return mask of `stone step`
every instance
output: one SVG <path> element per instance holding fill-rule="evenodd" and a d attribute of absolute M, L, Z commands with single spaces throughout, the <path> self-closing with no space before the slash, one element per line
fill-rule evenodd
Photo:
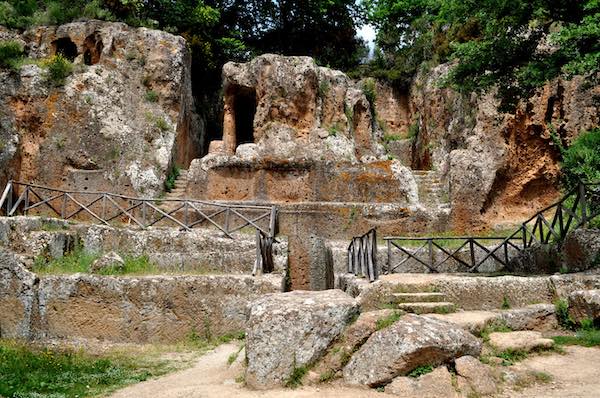
<path fill-rule="evenodd" d="M 435 313 L 442 314 L 451 313 L 456 311 L 456 307 L 454 303 L 450 302 L 410 302 L 408 303 L 402 303 L 398 304 L 398 308 L 404 311 L 412 313 L 420 314 L 424 314 Z"/>
<path fill-rule="evenodd" d="M 391 298 L 391 302 L 395 304 L 417 302 L 443 302 L 447 296 L 443 293 L 435 292 L 418 292 L 416 293 L 393 293 Z"/>

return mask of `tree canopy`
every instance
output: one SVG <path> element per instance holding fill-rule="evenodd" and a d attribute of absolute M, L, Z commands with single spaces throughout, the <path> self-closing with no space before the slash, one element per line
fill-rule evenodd
<path fill-rule="evenodd" d="M 505 108 L 511 108 L 519 98 L 530 95 L 533 89 L 550 79 L 561 75 L 570 76 L 574 74 L 595 75 L 600 69 L 600 0 L 364 0 L 368 11 L 368 21 L 377 27 L 377 55 L 370 67 L 371 73 L 384 77 L 401 85 L 407 85 L 419 68 L 454 60 L 456 63 L 448 79 L 448 84 L 465 91 L 484 90 L 496 85 Z"/>

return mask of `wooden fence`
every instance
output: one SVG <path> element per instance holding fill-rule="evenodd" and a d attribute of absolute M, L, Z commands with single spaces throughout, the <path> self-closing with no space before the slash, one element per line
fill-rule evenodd
<path fill-rule="evenodd" d="M 234 232 L 249 229 L 257 233 L 257 263 L 266 273 L 272 270 L 272 246 L 276 232 L 277 207 L 183 199 L 173 200 L 138 198 L 104 192 L 69 191 L 13 181 L 9 181 L 0 198 L 0 213 L 6 216 L 23 215 L 41 215 L 67 220 L 89 221 L 103 225 L 126 224 L 130 227 L 144 229 L 150 227 L 175 227 L 185 231 L 200 227 L 214 227 L 229 238 L 235 239 Z"/>
<path fill-rule="evenodd" d="M 362 236 L 353 238 L 348 248 L 348 272 L 358 276 L 364 276 L 371 282 L 372 282 L 378 279 L 377 257 L 377 245 L 376 230 L 374 228 Z"/>
<path fill-rule="evenodd" d="M 457 263 L 461 272 L 478 272 L 486 262 L 493 261 L 505 268 L 510 268 L 511 256 L 535 244 L 555 244 L 560 246 L 569 231 L 577 228 L 591 226 L 600 227 L 600 183 L 586 183 L 582 182 L 557 202 L 543 209 L 526 221 L 511 235 L 504 237 L 400 237 L 394 236 L 384 237 L 387 247 L 387 261 L 382 271 L 386 273 L 392 273 L 408 261 L 412 261 L 423 266 L 430 272 L 440 272 L 440 268 L 449 261 Z"/>

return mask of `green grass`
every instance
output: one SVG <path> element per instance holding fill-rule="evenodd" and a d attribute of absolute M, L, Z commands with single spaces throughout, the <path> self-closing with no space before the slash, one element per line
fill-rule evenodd
<path fill-rule="evenodd" d="M 319 380 L 322 384 L 323 383 L 327 382 L 335 378 L 335 372 L 331 369 L 324 372 L 319 375 Z"/>
<path fill-rule="evenodd" d="M 376 330 L 378 331 L 385 328 L 389 327 L 401 318 L 401 314 L 399 311 L 395 311 L 395 312 L 383 318 L 377 320 L 376 323 Z"/>
<path fill-rule="evenodd" d="M 511 366 L 516 362 L 524 360 L 528 357 L 528 353 L 524 351 L 520 350 L 514 350 L 510 349 L 494 354 L 503 360 L 502 363 L 503 366 Z"/>
<path fill-rule="evenodd" d="M 505 322 L 499 321 L 495 321 L 484 327 L 484 329 L 479 333 L 479 337 L 481 337 L 485 343 L 489 341 L 489 336 L 491 333 L 498 332 L 510 332 L 513 330 L 507 326 Z"/>
<path fill-rule="evenodd" d="M 423 365 L 417 367 L 407 374 L 408 377 L 417 378 L 423 375 L 430 373 L 435 369 L 432 365 Z"/>
<path fill-rule="evenodd" d="M 553 337 L 555 344 L 560 345 L 578 345 L 586 347 L 593 347 L 600 346 L 600 329 L 594 329 L 581 329 L 577 332 L 575 336 L 557 336 Z"/>
<path fill-rule="evenodd" d="M 30 347 L 18 342 L 0 340 L 0 396 L 11 398 L 60 398 L 91 397 L 109 392 L 126 385 L 143 381 L 166 373 L 171 369 L 167 361 L 138 357 L 134 358 L 116 354 L 105 354 L 101 356 L 94 356 L 77 351 Z"/>
<path fill-rule="evenodd" d="M 89 252 L 80 247 L 76 248 L 61 258 L 51 259 L 49 260 L 43 256 L 38 256 L 34 261 L 33 272 L 41 274 L 60 274 L 89 273 L 91 264 L 102 255 L 98 253 Z M 110 266 L 99 271 L 98 275 L 133 275 L 154 274 L 159 272 L 158 266 L 150 261 L 148 255 L 136 256 L 127 255 L 123 257 L 124 263 L 123 267 Z"/>
<path fill-rule="evenodd" d="M 155 91 L 151 90 L 150 90 L 146 92 L 144 97 L 147 102 L 156 103 L 158 100 L 158 95 Z"/>
<path fill-rule="evenodd" d="M 73 65 L 70 61 L 60 54 L 56 54 L 43 63 L 46 68 L 46 79 L 50 82 L 57 86 L 60 86 L 64 84 L 67 77 L 72 73 L 73 69 Z"/>
<path fill-rule="evenodd" d="M 510 309 L 511 307 L 510 303 L 507 296 L 503 296 L 503 300 L 501 305 L 501 309 L 506 310 Z"/>
<path fill-rule="evenodd" d="M 171 169 L 165 181 L 164 186 L 165 184 L 165 189 L 167 192 L 171 192 L 175 187 L 175 183 L 180 174 L 181 170 L 181 168 L 180 167 L 175 165 Z"/>

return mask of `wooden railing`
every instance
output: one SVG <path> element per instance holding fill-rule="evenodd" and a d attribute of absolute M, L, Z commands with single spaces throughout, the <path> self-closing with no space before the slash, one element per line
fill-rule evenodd
<path fill-rule="evenodd" d="M 103 225 L 126 224 L 130 227 L 145 229 L 149 227 L 175 227 L 185 231 L 204 226 L 216 228 L 229 238 L 235 239 L 235 232 L 248 229 L 256 232 L 257 246 L 257 255 L 255 271 L 271 272 L 273 267 L 272 246 L 276 232 L 277 207 L 184 199 L 176 200 L 137 198 L 106 192 L 69 191 L 32 184 L 9 181 L 0 197 L 0 213 L 6 216 L 25 215 L 41 215 L 67 220 L 89 221 Z"/>
<path fill-rule="evenodd" d="M 364 276 L 371 282 L 372 282 L 378 279 L 377 257 L 377 241 L 375 228 L 361 236 L 353 238 L 348 248 L 348 272 L 358 276 Z"/>
<path fill-rule="evenodd" d="M 586 183 L 582 182 L 557 202 L 543 209 L 526 221 L 511 235 L 504 237 L 399 237 L 395 236 L 383 237 L 387 244 L 387 262 L 383 269 L 384 273 L 391 273 L 410 260 L 424 267 L 430 272 L 438 272 L 445 263 L 453 261 L 457 270 L 467 272 L 478 272 L 486 262 L 493 261 L 499 266 L 509 269 L 511 257 L 522 250 L 537 244 L 552 244 L 561 245 L 570 230 L 591 225 L 600 226 L 600 183 Z"/>

